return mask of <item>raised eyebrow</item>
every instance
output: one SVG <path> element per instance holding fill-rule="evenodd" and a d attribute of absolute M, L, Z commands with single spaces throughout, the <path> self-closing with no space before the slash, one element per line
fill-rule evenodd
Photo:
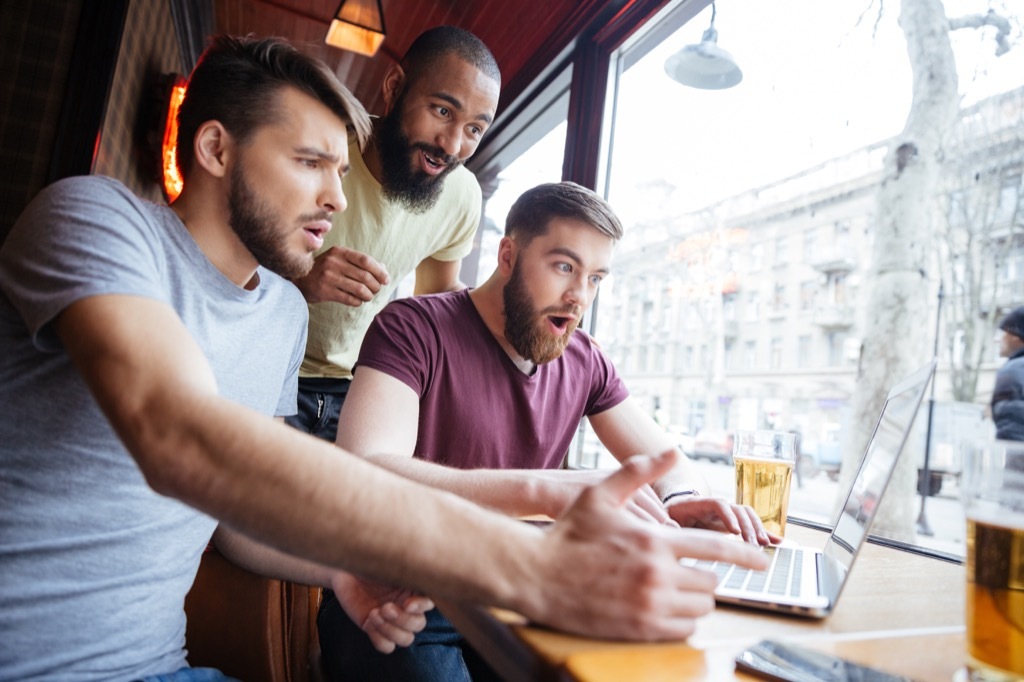
<path fill-rule="evenodd" d="M 433 96 L 450 104 L 453 108 L 460 112 L 464 110 L 464 105 L 459 99 L 445 92 L 433 93 Z M 493 120 L 493 115 L 486 113 L 480 113 L 475 118 L 475 120 L 481 121 L 489 125 Z"/>
<path fill-rule="evenodd" d="M 548 251 L 548 255 L 561 255 L 568 258 L 573 261 L 579 266 L 583 267 L 583 262 L 579 254 L 567 247 L 555 247 Z M 610 269 L 607 267 L 602 267 L 595 270 L 594 273 L 604 276 L 610 274 Z"/>

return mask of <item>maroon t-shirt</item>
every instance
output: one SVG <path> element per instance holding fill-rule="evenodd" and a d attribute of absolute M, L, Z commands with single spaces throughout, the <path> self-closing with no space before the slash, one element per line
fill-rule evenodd
<path fill-rule="evenodd" d="M 560 467 L 581 418 L 605 411 L 623 401 L 629 393 L 611 363 L 584 332 L 577 330 L 563 354 L 557 360 L 538 366 L 531 377 L 520 372 L 485 325 L 470 298 L 468 289 L 458 292 L 394 300 L 377 315 L 363 341 L 356 369 L 364 365 L 383 372 L 410 386 L 421 397 L 416 457 L 458 468 L 533 469 Z"/>

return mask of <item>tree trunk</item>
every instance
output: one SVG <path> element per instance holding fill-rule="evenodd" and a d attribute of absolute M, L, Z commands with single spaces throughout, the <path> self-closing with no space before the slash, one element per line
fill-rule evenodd
<path fill-rule="evenodd" d="M 939 151 L 958 114 L 957 72 L 949 34 L 949 25 L 941 0 L 903 0 L 899 20 L 906 39 L 913 79 L 911 109 L 904 130 L 893 142 L 886 159 L 886 176 L 878 195 L 873 256 L 866 307 L 862 311 L 865 323 L 857 383 L 852 399 L 852 419 L 843 454 L 841 486 L 850 484 L 889 387 L 925 363 L 933 354 L 934 341 L 928 321 L 932 297 L 926 265 L 929 240 L 935 235 L 936 201 L 939 173 Z M 901 458 L 875 522 L 875 532 L 907 541 L 914 540 L 916 512 L 916 454 L 908 449 Z"/>

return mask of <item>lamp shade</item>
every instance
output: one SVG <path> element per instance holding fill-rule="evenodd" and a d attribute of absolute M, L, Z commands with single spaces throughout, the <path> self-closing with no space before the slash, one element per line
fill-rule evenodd
<path fill-rule="evenodd" d="M 343 0 L 337 10 L 326 35 L 325 42 L 329 45 L 368 56 L 375 55 L 385 37 L 385 28 L 383 12 L 380 0 Z"/>
<path fill-rule="evenodd" d="M 723 89 L 735 86 L 742 80 L 742 73 L 730 53 L 717 45 L 717 31 L 710 27 L 703 35 L 700 45 L 687 45 L 667 59 L 664 66 L 667 75 L 681 84 L 703 89 Z"/>

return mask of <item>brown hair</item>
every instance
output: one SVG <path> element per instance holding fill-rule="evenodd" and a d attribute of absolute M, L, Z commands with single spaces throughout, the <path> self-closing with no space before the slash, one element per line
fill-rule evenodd
<path fill-rule="evenodd" d="M 524 244 L 547 233 L 550 220 L 556 217 L 574 219 L 589 224 L 602 233 L 617 241 L 623 236 L 622 224 L 609 204 L 595 192 L 575 183 L 565 182 L 542 184 L 523 193 L 512 206 L 506 219 L 505 236 L 524 237 Z"/>
<path fill-rule="evenodd" d="M 190 76 L 185 96 L 178 114 L 179 129 L 176 159 L 183 176 L 189 172 L 194 160 L 193 143 L 196 132 L 204 122 L 218 120 L 234 138 L 244 144 L 257 128 L 276 121 L 280 113 L 274 104 L 277 91 L 286 86 L 294 87 L 324 104 L 343 121 L 362 147 L 368 138 L 371 128 L 370 120 L 363 106 L 337 79 L 335 75 L 323 62 L 305 55 L 281 38 L 261 39 L 222 35 L 213 37 Z"/>

